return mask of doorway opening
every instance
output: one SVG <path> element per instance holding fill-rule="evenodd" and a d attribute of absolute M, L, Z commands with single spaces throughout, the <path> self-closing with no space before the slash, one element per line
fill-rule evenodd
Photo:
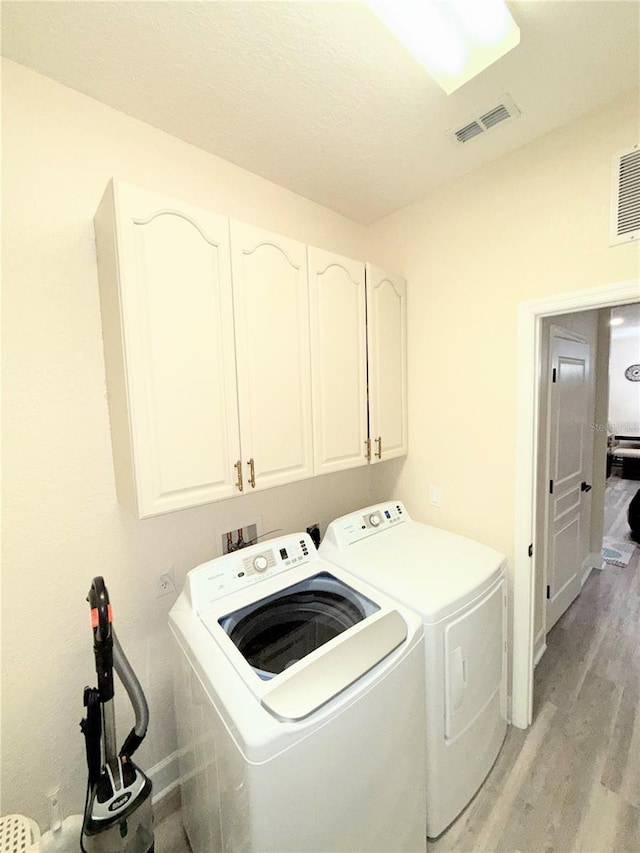
<path fill-rule="evenodd" d="M 512 717 L 513 725 L 525 729 L 532 723 L 533 709 L 533 681 L 535 646 L 536 556 L 533 548 L 540 519 L 538 481 L 540 433 L 539 427 L 541 398 L 539 378 L 543 322 L 547 318 L 640 302 L 640 280 L 633 280 L 599 288 L 571 293 L 562 296 L 531 301 L 520 305 L 518 323 L 518 410 L 516 479 L 517 477 L 514 576 Z"/>

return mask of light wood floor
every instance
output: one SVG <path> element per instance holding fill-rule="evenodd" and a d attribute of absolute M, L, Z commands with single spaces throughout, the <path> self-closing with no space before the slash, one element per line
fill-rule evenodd
<path fill-rule="evenodd" d="M 535 672 L 534 723 L 526 733 L 511 727 L 502 752 L 482 789 L 458 821 L 429 848 L 433 851 L 477 851 L 499 853 L 578 853 L 638 853 L 640 849 L 640 549 L 636 551 L 627 569 L 607 565 L 603 571 L 592 571 L 580 595 L 547 636 L 547 650 Z M 606 533 L 630 542 L 625 509 L 640 483 L 613 476 L 607 490 Z"/>
<path fill-rule="evenodd" d="M 453 826 L 429 846 L 430 853 L 518 853 L 640 853 L 640 547 L 625 570 L 611 566 L 591 573 L 580 595 L 548 635 L 546 652 L 536 670 L 534 724 L 525 732 L 511 727 L 499 758 L 480 792 Z M 607 489 L 606 533 L 622 540 L 629 540 L 625 509 L 640 483 L 612 476 Z M 159 823 L 156 832 L 156 853 L 189 853 L 178 811 Z"/>

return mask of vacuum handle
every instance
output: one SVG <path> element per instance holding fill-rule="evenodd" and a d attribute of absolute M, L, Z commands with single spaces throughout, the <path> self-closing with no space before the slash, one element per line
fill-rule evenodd
<path fill-rule="evenodd" d="M 100 702 L 104 704 L 113 698 L 114 694 L 113 667 L 113 641 L 111 624 L 112 620 L 112 613 L 107 589 L 102 577 L 95 577 L 93 581 L 87 599 L 91 608 L 91 622 L 94 638 L 94 653 L 96 664 Z"/>
<path fill-rule="evenodd" d="M 117 673 L 126 690 L 133 707 L 135 715 L 135 724 L 129 733 L 120 751 L 120 756 L 129 758 L 142 742 L 146 734 L 149 720 L 149 711 L 147 701 L 139 681 L 120 644 L 115 629 L 112 629 L 114 666 Z"/>

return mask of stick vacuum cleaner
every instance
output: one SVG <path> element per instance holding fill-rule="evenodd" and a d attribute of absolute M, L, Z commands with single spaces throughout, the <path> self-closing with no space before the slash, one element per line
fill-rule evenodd
<path fill-rule="evenodd" d="M 88 778 L 87 794 L 80 847 L 86 853 L 154 853 L 151 802 L 152 781 L 131 761 L 131 756 L 144 739 L 149 719 L 148 705 L 140 684 L 121 648 L 112 625 L 112 613 L 107 590 L 102 577 L 95 577 L 88 595 L 90 606 L 98 687 L 84 689 L 84 705 L 87 713 L 80 725 L 85 738 Z M 135 712 L 135 724 L 118 753 L 116 745 L 113 667 L 126 690 Z"/>

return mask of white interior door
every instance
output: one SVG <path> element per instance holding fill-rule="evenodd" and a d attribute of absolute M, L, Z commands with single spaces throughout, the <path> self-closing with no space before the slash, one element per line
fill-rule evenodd
<path fill-rule="evenodd" d="M 367 464 L 367 435 L 366 323 L 365 272 L 364 263 L 309 246 L 308 250 L 310 299 L 314 450 L 314 468 L 316 474 L 328 473 Z"/>
<path fill-rule="evenodd" d="M 554 326 L 550 330 L 551 379 L 549 386 L 548 431 L 548 461 L 549 478 L 547 504 L 546 555 L 547 598 L 546 607 L 546 631 L 551 628 L 580 592 L 583 563 L 589 551 L 588 509 L 590 505 L 590 484 L 592 460 L 592 435 L 588 421 L 588 416 L 592 391 L 590 349 L 587 342 L 570 332 Z"/>
<path fill-rule="evenodd" d="M 306 245 L 232 220 L 231 225 L 232 266 L 241 444 L 244 464 L 245 491 L 278 485 L 313 476 L 308 285 Z"/>

